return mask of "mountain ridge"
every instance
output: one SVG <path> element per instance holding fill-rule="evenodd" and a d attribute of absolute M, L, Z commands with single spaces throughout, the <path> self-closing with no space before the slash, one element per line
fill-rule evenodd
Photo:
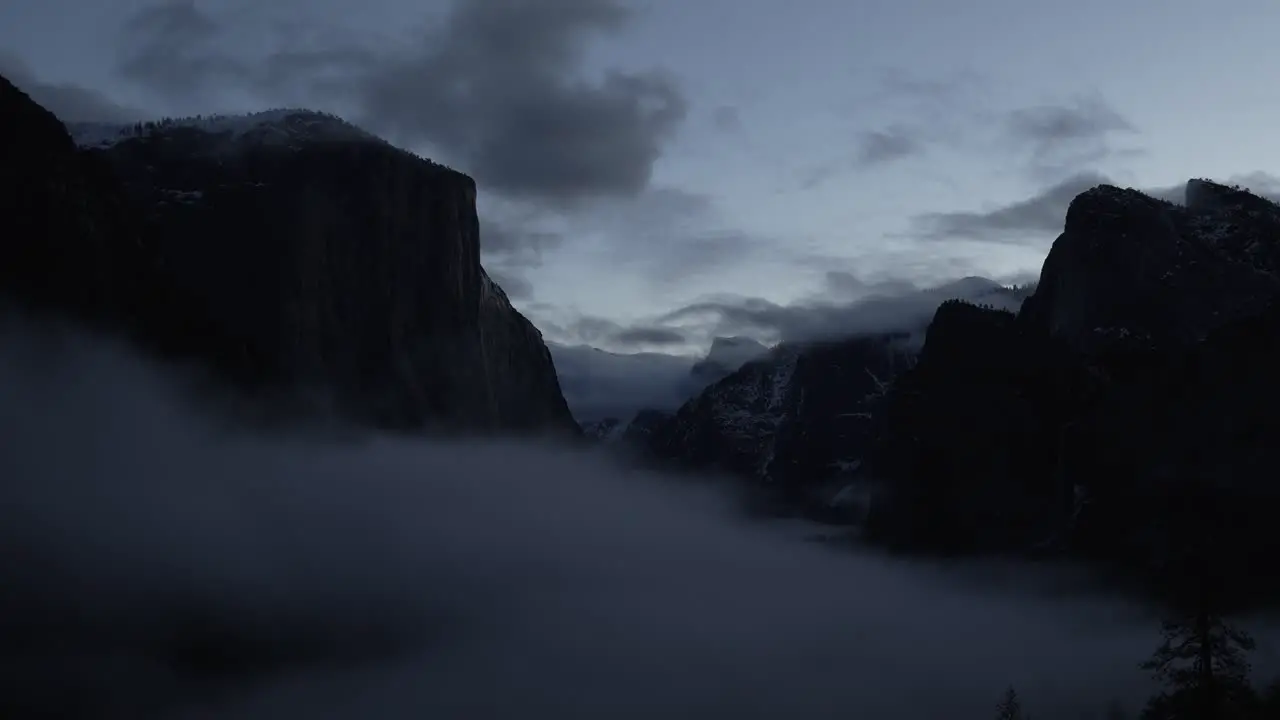
<path fill-rule="evenodd" d="M 1241 189 L 1194 178 L 1186 184 L 1187 203 L 1179 205 L 1130 189 L 1101 184 L 1076 195 L 1036 282 L 1011 303 L 952 298 L 937 305 L 926 327 L 900 336 L 865 334 L 818 345 L 793 345 L 819 371 L 795 372 L 803 363 L 782 362 L 778 347 L 635 435 L 657 462 L 726 471 L 767 489 L 773 509 L 860 523 L 870 541 L 920 553 L 1067 554 L 1160 585 L 1189 543 L 1176 530 L 1211 523 L 1235 582 L 1264 584 L 1266 559 L 1280 551 L 1280 538 L 1267 519 L 1280 512 L 1280 486 L 1266 480 L 1280 458 L 1272 439 L 1280 434 L 1280 380 L 1271 369 L 1280 357 L 1280 205 Z M 770 374 L 786 371 L 788 404 L 757 402 Z M 852 496 L 861 507 L 832 512 Z M 1237 601 L 1262 588 L 1236 587 Z M 1206 517 L 1186 515 L 1196 507 L 1213 508 Z"/>
<path fill-rule="evenodd" d="M 644 430 L 621 435 L 641 440 L 648 456 L 662 463 L 728 472 L 773 495 L 779 507 L 829 516 L 828 502 L 845 486 L 861 477 L 864 456 L 881 430 L 876 411 L 895 378 L 914 364 L 926 326 L 910 322 L 919 306 L 956 294 L 968 293 L 978 300 L 1017 306 L 1029 290 L 1003 286 L 983 278 L 970 278 L 907 296 L 877 299 L 871 308 L 894 308 L 893 318 L 909 321 L 898 330 L 852 334 L 845 337 L 781 343 L 703 389 L 671 414 L 660 419 L 647 415 Z"/>
<path fill-rule="evenodd" d="M 959 306 L 941 308 L 930 327 L 919 363 L 895 384 L 886 407 L 884 439 L 875 450 L 871 469 L 889 490 L 872 526 L 886 541 L 936 550 L 1022 552 L 1035 548 L 1079 556 L 1162 583 L 1195 532 L 1210 525 L 1224 565 L 1238 584 L 1266 584 L 1265 557 L 1280 546 L 1280 538 L 1266 519 L 1280 511 L 1280 489 L 1267 479 L 1278 458 L 1271 439 L 1280 433 L 1272 409 L 1280 391 L 1270 366 L 1280 361 L 1280 284 L 1271 252 L 1280 242 L 1280 205 L 1208 181 L 1191 180 L 1188 205 L 1178 205 L 1115 186 L 1098 186 L 1077 196 L 1043 267 L 1037 289 L 1015 316 Z"/>
<path fill-rule="evenodd" d="M 57 206 L 65 219 L 85 218 L 88 230 L 55 226 L 58 212 L 40 220 L 48 226 L 5 233 L 9 262 L 0 291 L 32 308 L 56 308 L 80 319 L 104 313 L 144 345 L 162 355 L 197 359 L 265 403 L 282 394 L 312 411 L 332 412 L 357 423 L 392 429 L 426 428 L 442 432 L 576 432 L 541 333 L 514 308 L 481 266 L 475 183 L 470 177 L 371 137 L 328 115 L 283 110 L 261 116 L 139 124 L 115 141 L 78 150 L 68 129 L 6 80 L 0 88 L 6 115 L 20 121 L 3 190 L 30 205 Z M 117 230 L 84 212 L 102 203 L 108 197 L 121 226 Z M 89 254 L 86 241 L 98 227 L 113 249 Z M 55 251 L 40 251 L 41 237 L 61 244 Z M 55 193 L 70 183 L 76 191 L 60 198 Z M 36 178 L 35 190 L 23 187 L 24 178 Z M 15 209 L 8 222 L 29 217 Z"/>

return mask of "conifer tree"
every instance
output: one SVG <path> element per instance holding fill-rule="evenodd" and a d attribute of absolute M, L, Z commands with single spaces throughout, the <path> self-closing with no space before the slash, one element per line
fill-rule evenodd
<path fill-rule="evenodd" d="M 1233 627 L 1217 616 L 1207 606 L 1201 608 L 1191 617 L 1163 622 L 1164 641 L 1142 668 L 1152 671 L 1165 686 L 1165 692 L 1151 700 L 1143 716 L 1145 720 L 1171 720 L 1175 719 L 1222 720 L 1239 716 L 1252 699 L 1248 676 L 1250 668 L 1245 654 L 1254 649 L 1254 642 L 1248 634 Z"/>
<path fill-rule="evenodd" d="M 1011 686 L 1006 689 L 1004 696 L 997 706 L 997 711 L 996 720 L 1030 720 L 1029 716 L 1025 715 L 1022 709 L 1020 700 L 1014 688 Z"/>
<path fill-rule="evenodd" d="M 1222 613 L 1222 601 L 1231 580 L 1222 570 L 1222 554 L 1230 550 L 1217 540 L 1223 517 L 1213 492 L 1203 484 L 1196 485 L 1187 505 L 1194 509 L 1186 518 L 1183 538 L 1187 545 L 1182 548 L 1175 572 L 1179 579 L 1176 585 L 1179 611 L 1162 624 L 1164 641 L 1141 667 L 1152 672 L 1165 690 L 1150 700 L 1142 716 L 1146 720 L 1230 720 L 1248 717 L 1257 698 L 1250 686 L 1247 653 L 1254 649 L 1255 643 L 1247 633 L 1230 625 Z"/>

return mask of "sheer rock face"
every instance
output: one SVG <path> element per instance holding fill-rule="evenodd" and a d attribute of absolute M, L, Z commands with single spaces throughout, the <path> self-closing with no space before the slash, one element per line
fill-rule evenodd
<path fill-rule="evenodd" d="M 884 429 L 870 453 L 870 472 L 887 482 L 888 496 L 870 519 L 873 534 L 891 543 L 952 552 L 1029 547 L 1052 536 L 1069 507 L 1071 489 L 1054 472 L 1058 418 L 1078 394 L 1079 379 L 1072 363 L 1062 362 L 1053 347 L 1021 329 L 1014 314 L 955 301 L 941 306 L 928 330 L 918 363 L 896 382 L 884 404 L 881 419 Z"/>
<path fill-rule="evenodd" d="M 1280 209 L 1260 197 L 1204 181 L 1188 182 L 1186 207 L 1155 199 L 1131 189 L 1100 186 L 1079 195 L 1069 206 L 1064 230 L 1046 258 L 1037 291 L 1025 308 L 1026 317 L 1075 350 L 1091 353 L 1119 342 L 1161 345 L 1198 341 L 1215 329 L 1262 311 L 1280 289 L 1276 238 L 1280 232 Z"/>
<path fill-rule="evenodd" d="M 5 201 L 48 209 L 41 214 L 5 209 L 19 232 L 6 233 L 7 293 L 35 307 L 59 307 L 81 317 L 107 314 L 151 348 L 163 353 L 201 359 L 249 390 L 309 397 L 350 419 L 380 427 L 476 431 L 575 430 L 541 335 L 512 305 L 481 268 L 475 184 L 469 177 L 390 146 L 330 116 L 302 111 L 279 111 L 250 117 L 151 124 L 105 133 L 101 127 L 72 127 L 82 150 L 57 120 L 8 84 L 0 89 L 5 116 L 18 119 L 17 132 L 8 133 L 4 181 Z"/>
<path fill-rule="evenodd" d="M 5 132 L 0 133 L 0 288 L 30 311 L 61 311 L 74 309 L 102 321 L 131 302 L 127 296 L 138 282 L 133 274 L 146 272 L 145 251 L 127 198 L 104 165 L 77 152 L 73 141 L 57 117 L 35 103 L 5 79 L 0 76 L 0 117 L 5 121 Z"/>
<path fill-rule="evenodd" d="M 1280 460 L 1279 382 L 1274 369 L 1280 361 L 1280 273 L 1276 261 L 1280 240 L 1280 208 L 1260 197 L 1204 181 L 1191 181 L 1186 206 L 1172 205 L 1131 190 L 1102 186 L 1078 195 L 1067 214 L 1065 230 L 1046 259 L 1037 289 L 1016 316 L 958 304 L 941 307 L 931 324 L 919 363 L 896 383 L 885 408 L 883 441 L 874 449 L 874 470 L 893 496 L 874 523 L 876 531 L 901 543 L 940 549 L 1061 550 L 1157 569 L 1167 567 L 1189 537 L 1204 529 L 1230 548 L 1222 562 L 1239 563 L 1237 577 L 1253 577 L 1254 565 L 1280 550 L 1280 534 L 1270 520 L 1280 508 L 1280 488 L 1271 476 Z M 1200 509 L 1215 507 L 1212 521 Z"/>
<path fill-rule="evenodd" d="M 827 484 L 851 477 L 861 465 L 864 452 L 876 432 L 872 411 L 894 377 L 912 363 L 914 354 L 905 335 L 887 334 L 827 342 L 780 345 L 703 390 L 678 410 L 650 427 L 645 437 L 651 456 L 688 467 L 727 472 L 772 489 L 782 500 L 800 500 Z"/>

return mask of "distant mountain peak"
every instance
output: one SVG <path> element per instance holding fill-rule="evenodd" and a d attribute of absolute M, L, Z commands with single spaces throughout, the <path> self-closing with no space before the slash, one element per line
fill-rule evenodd
<path fill-rule="evenodd" d="M 1187 182 L 1185 189 L 1185 205 L 1190 211 L 1208 213 L 1242 211 L 1246 213 L 1276 215 L 1280 210 L 1274 202 L 1238 185 L 1227 185 L 1204 179 L 1192 179 Z"/>
<path fill-rule="evenodd" d="M 690 376 L 694 381 L 704 386 L 729 375 L 745 364 L 770 352 L 767 346 L 749 337 L 736 336 L 715 337 L 706 356 L 691 367 Z"/>
<path fill-rule="evenodd" d="M 993 280 L 979 276 L 968 276 L 939 286 L 936 290 L 944 292 L 952 293 L 958 296 L 978 295 L 1001 290 L 1004 286 Z"/>
<path fill-rule="evenodd" d="M 752 338 L 743 336 L 721 336 L 713 339 L 712 343 L 705 360 L 712 362 L 735 363 L 740 364 L 763 354 L 768 351 L 768 347 L 762 343 Z"/>

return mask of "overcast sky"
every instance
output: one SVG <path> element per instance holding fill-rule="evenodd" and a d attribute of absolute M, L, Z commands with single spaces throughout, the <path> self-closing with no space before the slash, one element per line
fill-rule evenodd
<path fill-rule="evenodd" d="M 43 0 L 0 3 L 0 70 L 68 120 L 308 106 L 335 111 L 380 134 L 475 176 L 480 184 L 486 263 L 550 339 L 627 350 L 684 350 L 728 328 L 723 315 L 678 312 L 688 306 L 805 307 L 846 303 L 873 290 L 936 283 L 975 273 L 1003 280 L 1037 272 L 1072 195 L 1104 178 L 1139 187 L 1168 188 L 1194 176 L 1241 180 L 1263 191 L 1277 188 L 1267 171 L 1280 155 L 1273 123 L 1280 110 L 1270 74 L 1280 7 L 1274 0 L 1077 0 L 1067 3 L 1038 0 L 516 0 L 315 0 L 152 2 L 142 0 Z M 785 328 L 749 328 L 764 339 L 785 335 Z"/>

